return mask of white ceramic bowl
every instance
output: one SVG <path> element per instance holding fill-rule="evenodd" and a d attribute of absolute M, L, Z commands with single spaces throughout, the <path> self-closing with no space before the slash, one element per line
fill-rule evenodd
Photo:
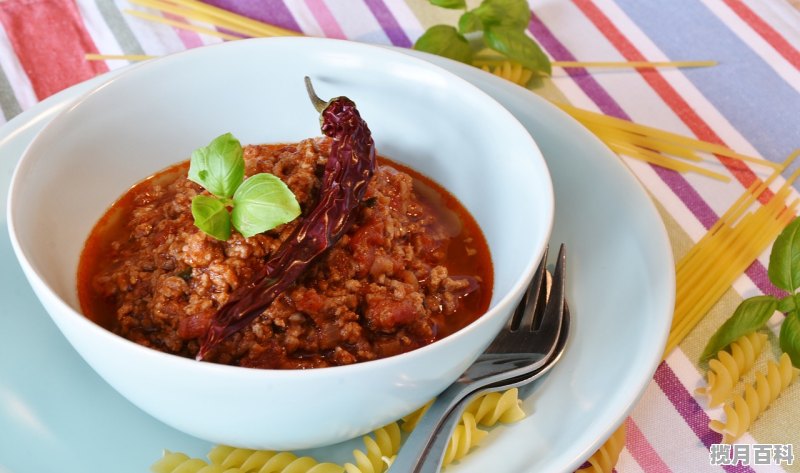
<path fill-rule="evenodd" d="M 491 341 L 517 302 L 548 240 L 553 218 L 553 192 L 547 168 L 533 140 L 512 115 L 477 88 L 432 64 L 384 48 L 342 41 L 305 38 L 278 38 L 235 42 L 189 51 L 139 65 L 86 95 L 50 123 L 32 142 L 15 171 L 9 194 L 9 230 L 14 250 L 35 293 L 70 343 L 105 380 L 135 405 L 175 428 L 213 442 L 253 448 L 294 449 L 330 444 L 360 435 L 415 410 L 451 383 Z M 318 116 L 307 99 L 302 77 L 311 76 L 321 97 L 346 95 L 355 101 L 373 133 L 379 153 L 412 167 L 442 184 L 468 208 L 482 227 L 490 248 L 495 273 L 494 294 L 489 311 L 470 326 L 436 343 L 400 356 L 348 366 L 309 370 L 259 370 L 217 365 L 169 355 L 134 344 L 92 323 L 80 313 L 76 290 L 76 267 L 86 237 L 98 218 L 130 185 L 188 156 L 192 150 L 229 130 L 244 143 L 288 142 L 319 135 Z"/>

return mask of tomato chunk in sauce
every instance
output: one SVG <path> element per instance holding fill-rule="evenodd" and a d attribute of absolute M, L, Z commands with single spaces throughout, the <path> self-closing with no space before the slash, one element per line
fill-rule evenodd
<path fill-rule="evenodd" d="M 207 361 L 250 367 L 298 369 L 349 364 L 395 355 L 429 344 L 469 324 L 487 310 L 492 292 L 493 275 L 488 247 L 476 222 L 456 199 L 429 179 L 405 167 L 381 158 L 353 227 L 247 327 L 222 342 L 207 355 Z M 187 179 L 188 163 L 180 163 L 136 184 L 109 209 L 89 235 L 79 264 L 78 293 L 83 313 L 93 321 L 136 343 L 181 356 L 194 357 L 213 316 L 235 288 L 247 283 L 288 235 L 298 220 L 246 239 L 236 232 L 225 243 L 206 235 L 194 226 L 190 200 L 204 189 Z M 303 210 L 313 207 L 330 143 L 321 137 L 292 144 L 245 146 L 246 176 L 267 171 L 280 177 L 295 194 Z"/>

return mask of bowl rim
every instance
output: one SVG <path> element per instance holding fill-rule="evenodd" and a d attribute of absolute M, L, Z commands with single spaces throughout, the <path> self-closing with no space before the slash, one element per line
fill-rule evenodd
<path fill-rule="evenodd" d="M 58 318 L 78 324 L 93 337 L 100 337 L 107 342 L 149 358 L 176 365 L 182 369 L 199 370 L 231 376 L 243 376 L 248 378 L 289 379 L 350 375 L 365 370 L 387 368 L 413 358 L 424 357 L 429 351 L 437 351 L 487 324 L 488 319 L 520 298 L 540 259 L 553 228 L 555 206 L 552 179 L 541 151 L 533 138 L 513 114 L 480 88 L 439 66 L 389 47 L 333 38 L 297 37 L 250 38 L 249 39 L 220 43 L 182 51 L 135 64 L 103 83 L 85 92 L 52 119 L 29 143 L 15 166 L 9 186 L 7 204 L 7 224 L 13 251 L 29 280 L 40 298 L 47 296 L 57 305 Z M 419 348 L 393 356 L 344 365 L 307 369 L 275 369 L 253 368 L 198 361 L 141 345 L 116 334 L 92 321 L 65 301 L 33 265 L 17 236 L 18 213 L 15 209 L 23 170 L 37 159 L 33 151 L 67 118 L 70 112 L 81 107 L 101 90 L 136 80 L 141 71 L 168 69 L 181 60 L 210 54 L 206 51 L 249 47 L 254 44 L 266 44 L 280 47 L 282 42 L 286 46 L 309 48 L 340 48 L 349 53 L 358 54 L 374 53 L 389 56 L 418 68 L 431 70 L 475 94 L 505 117 L 510 125 L 526 136 L 533 152 L 529 159 L 534 159 L 547 174 L 542 181 L 546 187 L 540 190 L 546 226 L 541 235 L 541 243 L 509 289 L 486 311 L 466 326 L 451 334 Z M 60 327 L 61 324 L 50 309 L 48 313 Z M 317 375 L 301 374 L 311 371 Z"/>

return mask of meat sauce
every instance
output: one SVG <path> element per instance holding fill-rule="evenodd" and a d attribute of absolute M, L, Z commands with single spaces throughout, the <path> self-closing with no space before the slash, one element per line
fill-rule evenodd
<path fill-rule="evenodd" d="M 493 276 L 489 250 L 477 223 L 456 199 L 435 182 L 402 165 L 381 158 L 354 223 L 347 233 L 247 327 L 222 342 L 207 355 L 207 361 L 260 368 L 307 368 L 341 365 L 386 357 L 416 349 L 463 328 L 486 311 L 491 299 Z M 136 184 L 109 209 L 91 232 L 81 256 L 78 273 L 78 294 L 83 313 L 96 323 L 137 343 L 179 356 L 194 357 L 213 316 L 235 288 L 247 283 L 293 229 L 296 221 L 246 239 L 236 232 L 225 243 L 205 235 L 192 224 L 191 199 L 204 190 L 186 178 L 188 163 L 180 163 Z M 269 171 L 282 179 L 295 194 L 303 211 L 313 206 L 330 143 L 325 139 L 311 139 L 293 144 L 245 146 L 246 175 Z"/>

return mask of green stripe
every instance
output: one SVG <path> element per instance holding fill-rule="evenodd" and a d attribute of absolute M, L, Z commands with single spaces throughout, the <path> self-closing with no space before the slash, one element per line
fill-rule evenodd
<path fill-rule="evenodd" d="M 4 71 L 0 67 L 0 107 L 6 120 L 10 120 L 17 115 L 22 112 L 21 106 L 17 100 L 12 87 Z"/>
<path fill-rule="evenodd" d="M 137 39 L 125 20 L 121 12 L 115 4 L 113 0 L 95 0 L 100 12 L 108 26 L 114 35 L 124 54 L 146 54 Z"/>

